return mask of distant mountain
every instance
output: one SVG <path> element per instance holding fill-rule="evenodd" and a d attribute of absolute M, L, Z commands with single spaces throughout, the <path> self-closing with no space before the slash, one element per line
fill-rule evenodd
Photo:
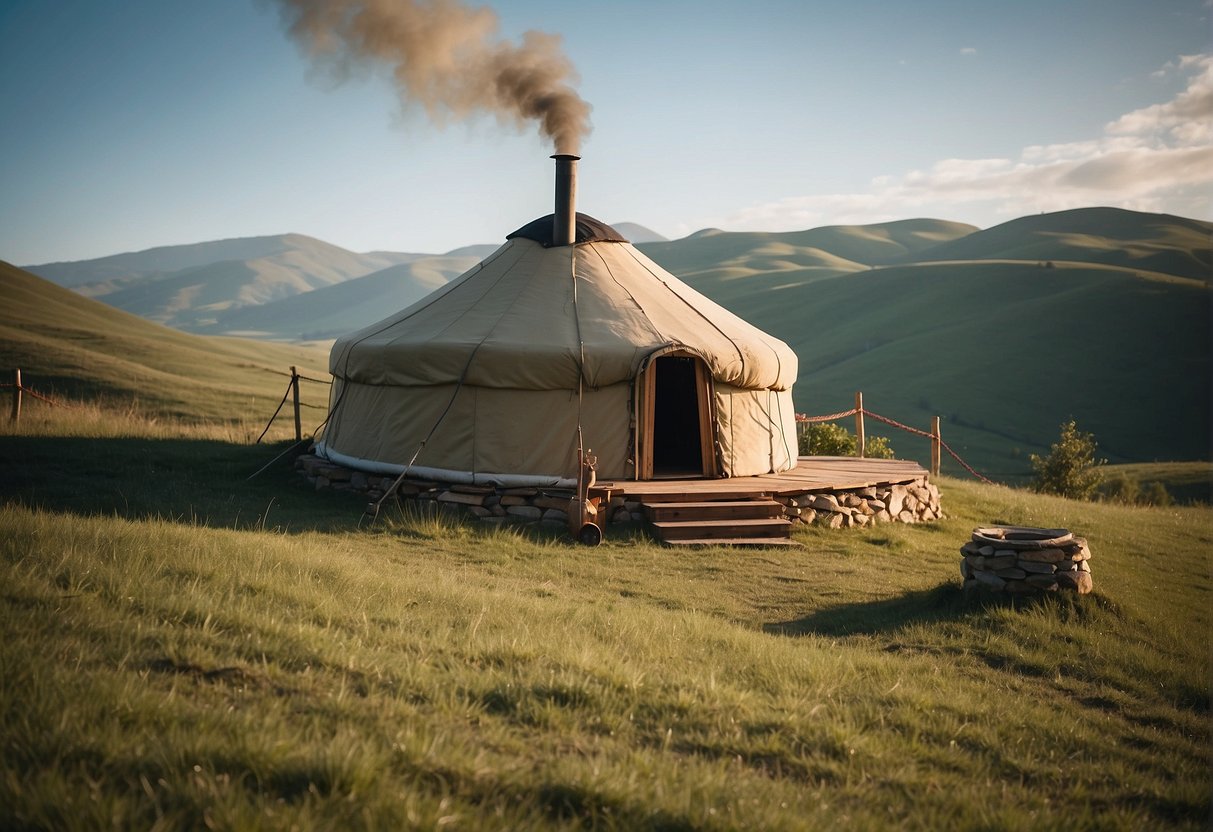
<path fill-rule="evenodd" d="M 1207 282 L 1213 281 L 1213 223 L 1167 215 L 1143 213 L 1114 208 L 1087 208 L 1024 217 L 916 252 L 912 260 L 992 260 L 996 259 L 1088 262 L 1190 278 Z"/>
<path fill-rule="evenodd" d="M 410 305 L 475 265 L 483 258 L 475 253 L 487 247 L 491 251 L 497 247 L 470 246 L 455 251 L 474 253 L 428 257 L 390 267 L 364 276 L 263 304 L 232 309 L 219 314 L 215 322 L 201 331 L 259 338 L 318 340 L 330 339 L 358 329 Z"/>
<path fill-rule="evenodd" d="M 29 271 L 130 312 L 186 331 L 208 327 L 226 310 L 260 304 L 334 284 L 394 265 L 420 259 L 426 255 L 389 253 L 358 254 L 304 235 L 289 234 L 160 248 L 88 261 L 33 266 Z"/>
<path fill-rule="evenodd" d="M 634 244 L 667 241 L 666 237 L 640 224 L 629 222 L 610 223 L 613 228 Z"/>
<path fill-rule="evenodd" d="M 641 249 L 680 277 L 705 272 L 743 274 L 823 266 L 834 271 L 851 271 L 900 261 L 937 244 L 965 237 L 978 230 L 974 226 L 932 219 L 914 219 L 902 221 L 860 226 L 830 226 L 795 232 L 727 232 L 716 229 L 706 229 L 679 240 L 644 244 Z"/>
<path fill-rule="evenodd" d="M 246 261 L 280 257 L 296 251 L 312 251 L 318 255 L 326 249 L 350 253 L 305 235 L 285 234 L 279 235 L 229 239 L 191 244 L 166 246 L 87 260 L 23 266 L 26 270 L 63 286 L 73 288 L 87 284 L 165 274 L 224 261 Z M 391 253 L 377 253 L 368 255 L 353 255 L 366 259 L 365 268 L 369 271 L 399 262 L 402 255 Z"/>
<path fill-rule="evenodd" d="M 500 243 L 496 244 L 481 244 L 465 246 L 446 252 L 444 257 L 465 257 L 463 256 L 475 257 L 478 261 L 483 259 L 494 252 L 500 247 Z M 436 255 L 424 255 L 424 257 L 432 257 Z"/>

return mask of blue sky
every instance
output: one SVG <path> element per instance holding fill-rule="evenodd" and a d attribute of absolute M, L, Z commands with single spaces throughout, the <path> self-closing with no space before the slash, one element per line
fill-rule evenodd
<path fill-rule="evenodd" d="M 494 4 L 505 40 L 532 28 L 557 34 L 580 75 L 579 92 L 593 107 L 593 132 L 583 146 L 578 208 L 608 222 L 635 221 L 673 238 L 707 227 L 770 231 L 928 216 L 988 226 L 1029 213 L 1104 204 L 1213 220 L 1213 51 L 1208 0 L 824 2 L 790 1 L 575 4 L 547 0 Z M 442 251 L 470 243 L 493 242 L 551 208 L 551 149 L 531 126 L 519 131 L 487 116 L 440 127 L 400 101 L 382 73 L 364 72 L 338 83 L 285 35 L 274 0 L 115 0 L 0 0 L 0 259 L 27 265 L 222 238 L 298 231 L 353 250 Z"/>

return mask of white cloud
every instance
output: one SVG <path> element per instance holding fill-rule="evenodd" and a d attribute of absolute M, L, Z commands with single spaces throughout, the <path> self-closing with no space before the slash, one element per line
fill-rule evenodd
<path fill-rule="evenodd" d="M 874 179 L 864 193 L 800 196 L 749 207 L 717 224 L 727 228 L 793 229 L 825 223 L 865 223 L 928 215 L 950 218 L 977 213 L 1003 219 L 1039 212 L 1100 205 L 1208 218 L 1213 207 L 1213 55 L 1183 56 L 1162 71 L 1187 77 L 1186 87 L 1171 100 L 1129 112 L 1106 125 L 1102 136 L 1084 141 L 1025 147 L 1016 158 L 939 160 L 928 169 Z"/>
<path fill-rule="evenodd" d="M 974 47 L 962 47 L 959 51 L 961 55 L 968 56 L 972 56 L 977 54 L 978 50 Z"/>

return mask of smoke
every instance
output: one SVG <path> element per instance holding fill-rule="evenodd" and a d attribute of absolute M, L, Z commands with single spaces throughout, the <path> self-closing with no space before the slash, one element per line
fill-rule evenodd
<path fill-rule="evenodd" d="M 491 112 L 499 121 L 519 126 L 537 120 L 541 134 L 553 141 L 557 153 L 578 153 L 581 141 L 588 135 L 590 106 L 572 88 L 578 79 L 573 65 L 561 49 L 559 36 L 528 30 L 517 45 L 500 39 L 498 16 L 489 8 L 471 8 L 455 0 L 280 0 L 287 31 L 318 60 L 339 69 L 368 65 L 390 67 L 403 104 L 418 103 L 437 124 Z"/>

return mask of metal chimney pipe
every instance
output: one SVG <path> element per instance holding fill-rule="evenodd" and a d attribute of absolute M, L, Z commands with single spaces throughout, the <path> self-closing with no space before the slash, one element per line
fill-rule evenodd
<path fill-rule="evenodd" d="M 553 229 L 552 246 L 572 245 L 576 238 L 576 177 L 577 163 L 581 157 L 571 154 L 557 154 L 550 157 L 556 161 L 555 192 L 555 208 L 553 220 Z"/>

